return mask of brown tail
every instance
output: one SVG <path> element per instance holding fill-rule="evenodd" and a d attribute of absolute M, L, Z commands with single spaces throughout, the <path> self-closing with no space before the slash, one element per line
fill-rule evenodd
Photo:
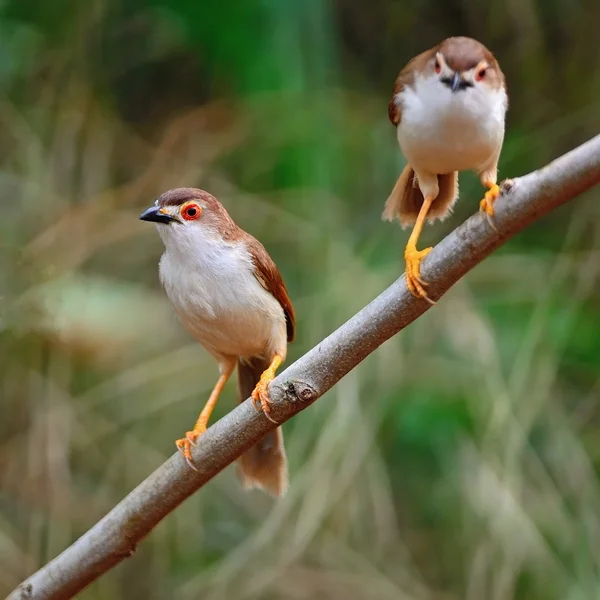
<path fill-rule="evenodd" d="M 282 429 L 279 427 L 267 435 L 238 459 L 238 474 L 245 489 L 260 488 L 274 496 L 279 497 L 285 493 L 288 483 L 287 460 L 284 447 Z M 263 359 L 253 359 L 250 363 L 239 360 L 237 365 L 238 377 L 238 391 L 240 402 L 246 400 L 251 394 L 259 380 L 262 373 L 268 368 L 270 362 Z"/>
<path fill-rule="evenodd" d="M 392 221 L 397 215 L 402 227 L 406 227 L 414 223 L 424 200 L 423 196 L 419 188 L 416 175 L 412 167 L 407 164 L 397 181 L 391 193 L 386 202 L 382 216 L 382 219 Z M 427 220 L 431 223 L 437 219 L 442 220 L 451 213 L 452 207 L 458 196 L 458 172 L 438 175 L 439 192 L 428 213 Z"/>

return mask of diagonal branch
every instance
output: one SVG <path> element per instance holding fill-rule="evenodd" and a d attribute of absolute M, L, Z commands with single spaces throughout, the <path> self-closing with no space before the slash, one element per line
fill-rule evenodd
<path fill-rule="evenodd" d="M 274 425 L 247 400 L 209 428 L 192 454 L 199 471 L 193 472 L 177 452 L 145 480 L 91 529 L 57 557 L 18 586 L 6 600 L 63 600 L 72 597 L 95 579 L 133 553 L 138 543 L 168 514 L 272 429 Z M 600 182 L 600 134 L 540 170 L 503 184 L 503 194 L 496 203 L 495 231 L 480 214 L 475 214 L 439 243 L 422 263 L 422 276 L 430 282 L 429 294 L 435 301 L 471 269 L 514 235 L 544 215 Z M 304 409 L 327 391 L 378 347 L 432 307 L 428 302 L 412 297 L 402 276 L 379 296 L 328 337 L 280 374 L 271 384 L 270 393 L 274 402 L 271 415 L 282 424 Z"/>

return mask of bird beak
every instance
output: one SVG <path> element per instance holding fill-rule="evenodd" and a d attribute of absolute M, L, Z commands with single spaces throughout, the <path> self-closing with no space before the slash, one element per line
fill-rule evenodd
<path fill-rule="evenodd" d="M 173 222 L 180 222 L 178 219 L 166 213 L 163 208 L 153 206 L 144 211 L 140 216 L 140 220 L 159 223 L 166 224 Z"/>
<path fill-rule="evenodd" d="M 452 92 L 456 92 L 459 88 L 460 86 L 461 80 L 460 76 L 458 72 L 455 72 L 451 81 L 451 83 L 450 87 Z"/>

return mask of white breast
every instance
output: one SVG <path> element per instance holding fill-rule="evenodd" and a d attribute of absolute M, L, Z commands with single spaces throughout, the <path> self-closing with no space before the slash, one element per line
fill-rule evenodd
<path fill-rule="evenodd" d="M 271 355 L 278 351 L 285 359 L 286 337 L 286 327 L 284 311 L 278 301 L 262 287 L 254 275 L 250 253 L 240 244 L 227 243 L 207 231 L 194 228 L 185 233 L 181 230 L 177 231 L 178 238 L 176 244 L 172 238 L 173 230 L 159 224 L 158 229 L 167 247 L 161 259 L 159 268 L 160 278 L 167 294 L 184 326 L 208 351 L 217 355 L 250 357 L 260 355 Z M 181 233 L 188 237 L 182 240 Z"/>
<path fill-rule="evenodd" d="M 416 78 L 414 88 L 406 87 L 397 97 L 402 107 L 401 121 L 397 129 L 398 142 L 409 164 L 432 173 L 449 173 L 454 171 L 475 170 L 486 167 L 503 141 L 507 98 L 505 89 L 493 90 L 486 86 L 480 85 L 454 93 L 435 76 Z"/>

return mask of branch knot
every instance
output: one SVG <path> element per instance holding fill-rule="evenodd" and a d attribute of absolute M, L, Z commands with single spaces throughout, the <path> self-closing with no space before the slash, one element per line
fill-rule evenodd
<path fill-rule="evenodd" d="M 285 399 L 290 402 L 294 402 L 299 401 L 305 403 L 312 402 L 318 398 L 318 392 L 306 382 L 297 380 L 289 380 L 283 386 L 283 394 Z"/>

